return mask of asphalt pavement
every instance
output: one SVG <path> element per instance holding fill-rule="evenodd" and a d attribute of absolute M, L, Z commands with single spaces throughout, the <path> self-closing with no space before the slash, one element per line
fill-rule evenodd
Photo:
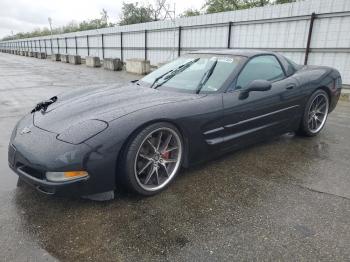
<path fill-rule="evenodd" d="M 167 261 L 270 261 L 274 260 L 295 261 L 350 261 L 350 102 L 341 102 L 329 117 L 322 133 L 315 138 L 304 138 L 288 134 L 230 154 L 191 169 L 183 170 L 169 189 L 156 196 L 145 198 L 118 192 L 115 200 L 104 202 L 43 196 L 28 186 L 16 187 L 17 176 L 7 166 L 7 147 L 11 132 L 16 122 L 38 102 L 65 91 L 84 86 L 103 86 L 113 83 L 125 83 L 138 77 L 122 72 L 111 72 L 100 69 L 88 68 L 84 65 L 73 65 L 0 53 L 0 261 Z"/>

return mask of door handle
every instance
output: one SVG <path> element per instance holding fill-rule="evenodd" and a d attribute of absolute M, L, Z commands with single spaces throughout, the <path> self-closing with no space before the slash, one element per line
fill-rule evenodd
<path fill-rule="evenodd" d="M 285 88 L 288 90 L 290 90 L 294 88 L 296 86 L 294 85 L 289 85 Z"/>

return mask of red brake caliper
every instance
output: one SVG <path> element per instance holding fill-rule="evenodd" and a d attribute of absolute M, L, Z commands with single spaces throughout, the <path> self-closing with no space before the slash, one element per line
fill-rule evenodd
<path fill-rule="evenodd" d="M 162 158 L 165 159 L 169 159 L 170 153 L 171 152 L 165 152 L 161 154 Z"/>

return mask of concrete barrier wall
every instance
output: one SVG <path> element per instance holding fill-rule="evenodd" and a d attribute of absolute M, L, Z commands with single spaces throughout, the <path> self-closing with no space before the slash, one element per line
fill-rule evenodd
<path fill-rule="evenodd" d="M 13 49 L 51 53 L 67 53 L 73 55 L 77 54 L 83 57 L 90 56 L 97 56 L 101 58 L 120 58 L 124 61 L 133 58 L 150 60 L 152 65 L 171 60 L 184 53 L 199 49 L 246 48 L 254 48 L 278 51 L 300 64 L 304 64 L 306 53 L 308 53 L 307 64 L 327 65 L 337 68 L 342 74 L 344 83 L 350 85 L 350 0 L 306 0 L 289 4 L 275 5 L 258 8 L 176 19 L 175 21 L 161 21 L 78 32 L 66 34 L 4 42 L 0 42 L 0 49 L 6 48 Z M 311 38 L 308 42 L 310 25 L 313 19 L 313 28 Z M 315 19 L 312 18 L 311 13 L 316 13 Z"/>

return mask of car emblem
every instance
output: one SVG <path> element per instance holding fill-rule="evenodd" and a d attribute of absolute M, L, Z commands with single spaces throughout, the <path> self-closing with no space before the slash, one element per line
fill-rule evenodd
<path fill-rule="evenodd" d="M 31 131 L 29 127 L 24 127 L 22 131 L 19 133 L 22 135 L 30 133 Z"/>

